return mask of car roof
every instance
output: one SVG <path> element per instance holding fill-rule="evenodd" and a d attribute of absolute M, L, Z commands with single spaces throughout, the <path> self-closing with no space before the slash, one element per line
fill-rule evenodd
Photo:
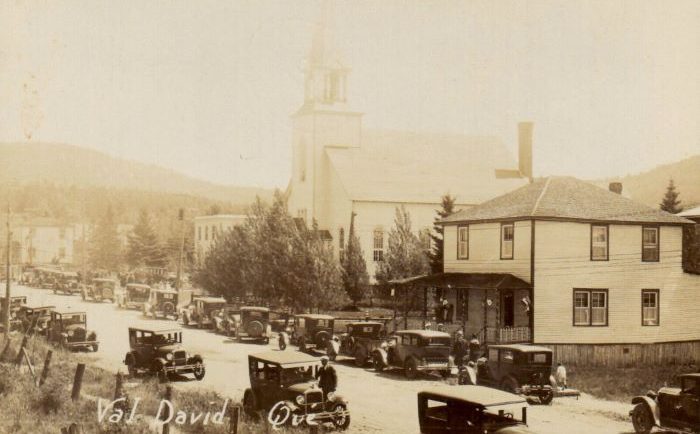
<path fill-rule="evenodd" d="M 425 389 L 418 394 L 421 395 L 430 395 L 442 398 L 452 399 L 470 403 L 483 408 L 499 406 L 519 404 L 524 406 L 528 405 L 526 399 L 519 395 L 493 388 L 475 385 L 464 385 L 460 386 L 437 386 Z"/>
<path fill-rule="evenodd" d="M 55 310 L 56 306 L 53 305 L 39 306 L 24 305 L 22 307 L 30 309 L 43 309 L 50 308 Z"/>
<path fill-rule="evenodd" d="M 79 311 L 61 310 L 55 310 L 52 312 L 56 312 L 57 314 L 64 315 L 69 315 L 82 314 L 86 315 L 86 312 L 84 311 Z"/>
<path fill-rule="evenodd" d="M 127 287 L 131 287 L 146 288 L 150 288 L 150 286 L 146 284 L 133 283 L 129 283 L 125 286 Z"/>
<path fill-rule="evenodd" d="M 269 308 L 265 307 L 249 306 L 244 306 L 239 308 L 242 311 L 258 311 L 269 312 Z"/>
<path fill-rule="evenodd" d="M 488 347 L 490 348 L 505 349 L 523 352 L 547 352 L 551 353 L 553 351 L 547 347 L 531 345 L 521 344 L 512 344 L 510 345 L 489 345 Z"/>
<path fill-rule="evenodd" d="M 372 321 L 355 321 L 347 324 L 348 326 L 353 325 L 376 325 L 383 326 L 384 324 L 380 322 Z"/>
<path fill-rule="evenodd" d="M 449 333 L 440 331 L 430 330 L 414 329 L 416 330 L 403 330 L 397 331 L 393 334 L 401 335 L 406 334 L 413 334 L 418 335 L 422 337 L 450 337 Z"/>
<path fill-rule="evenodd" d="M 331 320 L 336 319 L 332 316 L 320 314 L 299 314 L 295 316 L 301 318 L 318 319 L 322 319 Z"/>
<path fill-rule="evenodd" d="M 200 300 L 203 301 L 207 303 L 222 303 L 220 302 L 226 303 L 226 301 L 224 298 L 220 297 L 201 296 L 197 296 L 192 299 L 196 300 Z"/>
<path fill-rule="evenodd" d="M 182 330 L 181 328 L 175 327 L 168 327 L 165 326 L 161 327 L 154 327 L 150 328 L 138 327 L 129 327 L 129 330 L 150 332 L 154 333 L 177 332 L 181 332 Z"/>
<path fill-rule="evenodd" d="M 700 379 L 700 373 L 688 373 L 686 374 L 682 374 L 678 377 L 683 378 L 689 378 Z"/>
<path fill-rule="evenodd" d="M 276 351 L 272 350 L 270 351 L 262 352 L 249 355 L 249 359 L 254 359 L 279 365 L 284 368 L 289 368 L 308 365 L 314 363 L 320 363 L 320 358 L 304 353 L 296 351 Z"/>

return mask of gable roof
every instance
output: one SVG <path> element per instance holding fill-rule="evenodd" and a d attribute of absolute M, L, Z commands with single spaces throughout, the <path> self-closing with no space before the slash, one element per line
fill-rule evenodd
<path fill-rule="evenodd" d="M 550 177 L 537 180 L 516 190 L 488 201 L 480 205 L 460 211 L 442 220 L 442 223 L 471 222 L 526 218 L 540 218 L 585 221 L 647 223 L 682 224 L 692 223 L 691 221 L 663 211 L 649 207 L 584 181 L 571 177 Z"/>
<path fill-rule="evenodd" d="M 677 214 L 679 216 L 689 218 L 700 218 L 700 206 L 686 210 L 683 211 Z"/>
<path fill-rule="evenodd" d="M 526 179 L 519 177 L 504 178 L 496 176 L 496 169 L 512 169 L 517 167 L 517 163 L 500 141 L 492 137 L 372 130 L 362 130 L 362 146 L 357 148 L 328 147 L 324 150 L 351 200 L 359 201 L 403 202 L 410 203 L 439 203 L 441 196 L 448 193 L 456 197 L 456 203 L 463 205 L 474 205 L 514 189 L 524 184 Z M 515 174 L 520 172 L 509 170 Z"/>

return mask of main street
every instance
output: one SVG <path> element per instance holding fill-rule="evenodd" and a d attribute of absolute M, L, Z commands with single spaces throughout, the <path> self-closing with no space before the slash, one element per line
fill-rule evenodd
<path fill-rule="evenodd" d="M 335 364 L 339 379 L 339 392 L 348 398 L 352 420 L 350 432 L 365 433 L 419 433 L 416 394 L 422 389 L 445 381 L 436 377 L 409 381 L 398 372 L 377 373 L 369 369 L 356 368 L 352 363 L 340 361 Z M 15 286 L 12 295 L 27 295 L 30 305 L 51 305 L 87 313 L 88 329 L 96 331 L 100 342 L 99 352 L 94 354 L 95 364 L 113 372 L 127 372 L 122 360 L 129 349 L 127 327 L 180 326 L 173 321 L 144 318 L 141 312 L 123 310 L 110 303 L 95 303 L 81 300 L 79 296 L 53 295 L 53 291 Z M 251 343 L 239 343 L 211 331 L 183 328 L 183 344 L 189 352 L 201 354 L 205 361 L 207 372 L 203 381 L 174 382 L 175 388 L 205 388 L 239 401 L 248 385 L 247 355 L 269 349 L 262 345 Z M 534 432 L 545 434 L 629 433 L 633 431 L 629 418 L 625 416 L 631 406 L 625 404 L 594 399 L 585 395 L 578 400 L 565 398 L 556 400 L 552 406 L 532 406 L 528 413 L 529 425 Z M 276 341 L 272 340 L 269 347 L 276 348 Z M 294 346 L 286 351 L 297 351 Z"/>

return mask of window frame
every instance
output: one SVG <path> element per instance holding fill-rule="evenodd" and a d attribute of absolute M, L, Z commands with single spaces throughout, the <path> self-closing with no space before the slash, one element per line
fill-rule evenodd
<path fill-rule="evenodd" d="M 660 326 L 660 289 L 647 289 L 641 289 L 641 325 L 644 327 L 656 327 Z M 656 324 L 649 324 L 645 323 L 644 312 L 645 307 L 644 304 L 644 297 L 646 293 L 655 294 Z"/>
<path fill-rule="evenodd" d="M 456 252 L 458 260 L 469 260 L 469 243 L 470 237 L 469 224 L 465 225 L 457 225 L 457 231 L 456 246 L 457 250 Z M 466 254 L 462 255 L 460 247 L 461 243 L 465 243 L 466 249 Z M 466 241 L 461 241 L 461 235 L 463 228 L 466 232 Z"/>
<path fill-rule="evenodd" d="M 505 222 L 501 224 L 500 237 L 500 260 L 514 260 L 514 247 L 515 229 L 515 222 Z M 504 255 L 504 251 L 503 251 L 505 239 L 504 241 L 505 227 L 512 227 L 512 237 L 510 241 L 511 245 L 511 253 L 510 257 Z"/>
<path fill-rule="evenodd" d="M 650 263 L 660 262 L 660 226 L 642 225 L 641 240 L 641 261 L 644 262 L 652 262 Z M 645 259 L 645 249 L 644 236 L 645 230 L 649 230 L 647 229 L 651 229 L 656 231 L 656 259 Z"/>
<path fill-rule="evenodd" d="M 572 295 L 572 327 L 605 327 L 609 326 L 609 289 L 584 288 L 573 288 Z M 593 324 L 593 293 L 601 293 L 605 294 L 605 320 L 604 324 Z M 588 324 L 576 323 L 576 293 L 588 293 Z"/>
<path fill-rule="evenodd" d="M 382 227 L 377 227 L 372 232 L 373 238 L 372 236 L 373 256 L 373 262 L 384 262 L 383 252 L 384 254 L 384 231 Z M 377 242 L 378 238 L 381 244 L 378 248 L 377 246 Z M 380 239 L 377 237 L 377 233 L 381 235 Z"/>
<path fill-rule="evenodd" d="M 610 253 L 610 228 L 608 224 L 600 224 L 592 223 L 590 226 L 590 261 L 609 261 Z M 594 258 L 593 252 L 594 242 L 594 228 L 605 228 L 606 234 L 606 253 L 605 258 Z"/>

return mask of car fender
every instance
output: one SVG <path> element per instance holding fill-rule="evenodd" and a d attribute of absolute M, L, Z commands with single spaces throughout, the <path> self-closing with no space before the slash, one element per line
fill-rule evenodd
<path fill-rule="evenodd" d="M 342 395 L 334 393 L 333 394 L 333 399 L 329 400 L 334 403 L 339 403 L 347 405 L 349 401 Z"/>
<path fill-rule="evenodd" d="M 372 355 L 375 360 L 378 356 L 382 362 L 384 366 L 388 366 L 388 355 L 387 353 L 384 349 L 380 348 L 373 351 Z"/>
<path fill-rule="evenodd" d="M 652 414 L 654 418 L 655 425 L 660 426 L 660 410 L 657 402 L 649 397 L 645 396 L 638 396 L 632 399 L 632 404 L 636 405 L 639 404 L 645 404 Z"/>
<path fill-rule="evenodd" d="M 162 367 L 162 366 L 166 366 L 168 362 L 166 359 L 158 357 L 160 358 L 154 358 L 154 365 Z"/>
<path fill-rule="evenodd" d="M 289 335 L 288 333 L 283 331 L 279 333 L 278 339 L 282 340 L 286 345 L 289 345 L 290 339 Z"/>
<path fill-rule="evenodd" d="M 199 363 L 204 363 L 202 356 L 198 354 L 194 354 L 190 359 L 190 362 L 192 363 L 201 362 Z"/>
<path fill-rule="evenodd" d="M 130 359 L 134 360 L 134 362 L 136 361 L 136 357 L 133 351 L 131 351 L 126 354 L 123 363 L 124 361 L 124 364 L 128 365 Z"/>

